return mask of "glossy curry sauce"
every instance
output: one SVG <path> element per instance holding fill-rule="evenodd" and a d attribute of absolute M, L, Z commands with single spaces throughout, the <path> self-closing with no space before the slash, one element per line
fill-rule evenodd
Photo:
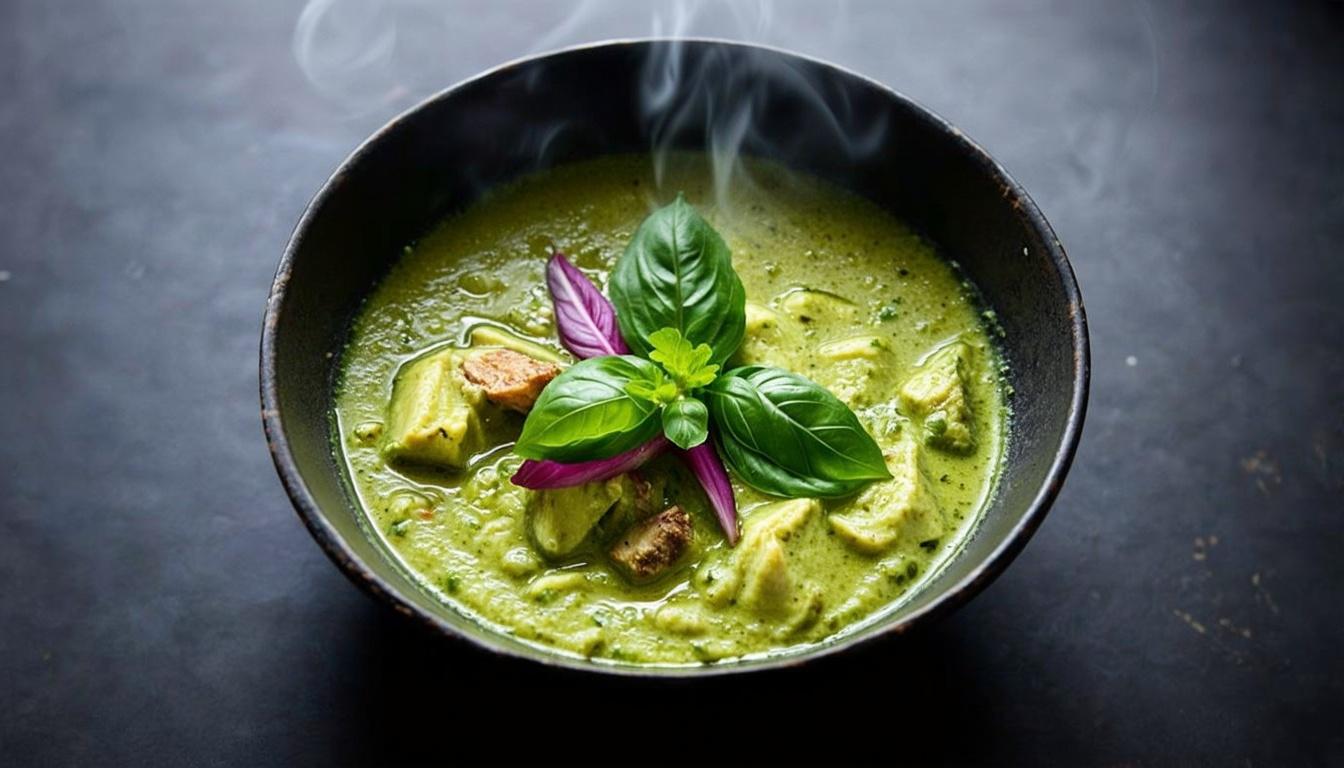
<path fill-rule="evenodd" d="M 955 551 L 993 492 L 1008 427 L 991 314 L 976 303 L 970 285 L 920 237 L 872 204 L 817 180 L 757 162 L 748 165 L 752 182 L 735 187 L 731 212 L 715 207 L 708 164 L 698 155 L 675 156 L 659 189 L 647 157 L 614 157 L 563 167 L 494 191 L 414 243 L 361 309 L 342 359 L 333 429 L 371 532 L 424 587 L 453 608 L 498 631 L 572 654 L 635 663 L 699 663 L 814 643 L 847 630 L 902 600 Z M 694 477 L 668 455 L 640 470 L 661 489 L 664 504 L 679 503 L 692 514 L 695 530 L 690 551 L 672 571 L 650 584 L 631 585 L 606 561 L 598 535 L 558 563 L 542 557 L 530 537 L 526 491 L 508 482 L 520 461 L 508 449 L 524 417 L 500 412 L 485 421 L 489 446 L 459 472 L 390 465 L 378 450 L 394 378 L 401 365 L 435 348 L 468 345 L 483 326 L 506 330 L 569 360 L 556 341 L 543 269 L 552 250 L 563 251 L 600 286 L 642 219 L 681 190 L 728 242 L 749 301 L 747 338 L 733 364 L 758 362 L 791 369 L 827 387 L 850 405 L 883 449 L 909 470 L 888 489 L 877 484 L 845 500 L 780 502 L 734 481 L 744 539 L 735 550 L 727 547 Z M 899 397 L 903 385 L 954 350 L 974 446 L 939 444 L 935 416 L 920 417 L 918 402 Z M 908 503 L 918 507 L 889 544 L 876 546 L 838 523 Z M 764 567 L 787 594 L 763 597 L 751 591 Z"/>

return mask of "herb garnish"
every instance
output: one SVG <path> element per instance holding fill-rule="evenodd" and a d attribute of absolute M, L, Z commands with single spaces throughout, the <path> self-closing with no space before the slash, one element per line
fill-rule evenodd
<path fill-rule="evenodd" d="M 678 448 L 703 485 L 731 543 L 738 538 L 732 490 L 718 453 L 741 480 L 763 492 L 791 498 L 845 496 L 870 481 L 889 477 L 880 449 L 851 410 L 825 388 L 798 374 L 757 365 L 722 371 L 722 366 L 741 344 L 745 331 L 745 293 L 724 239 L 679 195 L 673 203 L 652 213 L 641 225 L 611 274 L 612 305 L 560 254 L 547 266 L 561 342 L 584 360 L 561 373 L 546 387 L 529 415 L 515 449 L 528 460 L 513 480 L 528 487 L 560 487 L 612 476 L 655 456 L 669 441 Z M 712 421 L 718 452 L 708 443 Z M 619 336 L 611 329 L 613 308 Z"/>

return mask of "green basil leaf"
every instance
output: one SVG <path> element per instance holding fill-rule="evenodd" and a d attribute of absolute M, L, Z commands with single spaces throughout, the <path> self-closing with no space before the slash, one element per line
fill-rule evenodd
<path fill-rule="evenodd" d="M 849 408 L 824 388 L 799 375 L 773 368 L 750 366 L 727 371 L 705 390 L 723 454 L 730 466 L 744 482 L 764 492 L 787 497 L 835 497 L 850 494 L 869 481 L 890 478 L 880 449 Z"/>
<path fill-rule="evenodd" d="M 708 410 L 705 404 L 698 399 L 683 397 L 669 404 L 663 409 L 662 418 L 663 431 L 668 439 L 682 449 L 687 450 L 703 443 L 708 438 Z"/>
<path fill-rule="evenodd" d="M 528 416 L 515 448 L 517 454 L 530 459 L 570 462 L 604 459 L 634 448 L 657 435 L 660 422 L 657 404 L 630 394 L 627 388 L 632 381 L 653 381 L 659 372 L 655 364 L 630 355 L 589 358 L 569 367 L 545 387 Z"/>
<path fill-rule="evenodd" d="M 609 289 L 617 314 L 617 321 L 624 340 L 635 353 L 647 357 L 653 349 L 648 336 L 663 328 L 673 328 L 693 345 L 706 344 L 713 350 L 709 363 L 723 364 L 741 343 L 745 328 L 745 294 L 741 281 L 732 267 L 730 251 L 722 238 L 680 194 L 673 203 L 652 213 L 640 226 L 611 274 Z"/>

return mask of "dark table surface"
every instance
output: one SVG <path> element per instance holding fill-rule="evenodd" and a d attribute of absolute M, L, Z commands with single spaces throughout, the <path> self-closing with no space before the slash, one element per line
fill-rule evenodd
<path fill-rule="evenodd" d="M 763 754 L 845 743 L 873 755 L 975 763 L 1290 765 L 1344 763 L 1344 257 L 1344 6 L 1315 3 L 775 4 L 768 14 L 711 7 L 685 31 L 760 39 L 828 57 L 885 81 L 947 116 L 992 151 L 1031 192 L 1071 253 L 1091 319 L 1094 373 L 1089 419 L 1072 475 L 1047 522 L 1015 565 L 974 603 L 926 632 L 785 675 L 654 687 L 561 674 L 480 657 L 430 635 L 358 593 L 308 539 L 273 473 L 258 420 L 256 355 L 262 306 L 277 259 L 304 204 L 336 164 L 382 121 L 429 92 L 516 55 L 590 39 L 653 32 L 648 7 L 613 1 L 570 8 L 520 2 L 451 6 L 427 2 L 198 2 L 12 0 L 0 4 L 0 415 L 0 765 L 362 763 L 451 757 L 501 723 L 520 734 L 497 745 L 503 758 Z"/>

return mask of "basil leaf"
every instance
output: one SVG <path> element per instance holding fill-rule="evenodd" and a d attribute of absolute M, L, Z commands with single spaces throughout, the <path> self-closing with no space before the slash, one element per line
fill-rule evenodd
<path fill-rule="evenodd" d="M 655 436 L 659 430 L 658 405 L 631 395 L 626 388 L 632 381 L 652 379 L 659 372 L 655 364 L 632 355 L 589 358 L 569 367 L 545 387 L 528 416 L 514 451 L 525 458 L 565 462 L 586 461 L 609 458 L 634 448 Z"/>
<path fill-rule="evenodd" d="M 663 410 L 662 423 L 665 436 L 681 449 L 688 450 L 702 443 L 708 438 L 708 410 L 704 403 L 694 398 L 683 397 L 667 405 Z"/>
<path fill-rule="evenodd" d="M 672 328 L 693 345 L 707 344 L 713 352 L 708 362 L 722 364 L 741 344 L 745 327 L 745 295 L 742 283 L 732 267 L 730 252 L 725 242 L 680 194 L 674 202 L 646 217 L 612 272 L 609 289 L 617 314 L 617 321 L 624 340 L 635 353 L 647 357 L 653 349 L 648 336 L 663 328 Z"/>
<path fill-rule="evenodd" d="M 751 366 L 730 370 L 705 389 L 722 452 L 729 465 L 743 481 L 764 492 L 787 497 L 834 497 L 849 494 L 869 481 L 890 478 L 880 449 L 847 406 L 824 388 L 799 375 L 773 368 Z"/>

